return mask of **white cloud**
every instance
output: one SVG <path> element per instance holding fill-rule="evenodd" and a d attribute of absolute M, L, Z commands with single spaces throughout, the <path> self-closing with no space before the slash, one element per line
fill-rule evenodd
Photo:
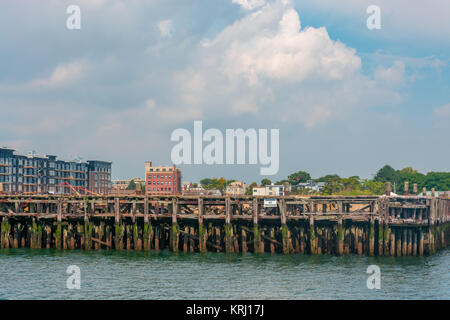
<path fill-rule="evenodd" d="M 379 68 L 372 78 L 361 75 L 361 60 L 355 50 L 338 41 L 332 40 L 324 27 L 317 28 L 309 27 L 302 29 L 299 14 L 292 8 L 291 1 L 271 1 L 259 9 L 249 13 L 223 30 L 213 38 L 203 41 L 192 65 L 182 72 L 177 72 L 175 79 L 182 105 L 188 105 L 198 113 L 208 117 L 231 117 L 243 114 L 294 123 L 300 123 L 308 128 L 312 128 L 333 118 L 344 118 L 347 113 L 358 108 L 388 102 L 392 104 L 401 101 L 401 97 L 389 86 L 393 84 L 399 85 L 403 80 L 404 66 L 400 61 L 389 68 Z"/>
<path fill-rule="evenodd" d="M 434 110 L 434 115 L 438 118 L 450 118 L 450 103 L 436 108 Z"/>
<path fill-rule="evenodd" d="M 265 4 L 265 0 L 232 0 L 232 2 L 237 4 L 241 6 L 241 7 L 245 9 L 250 10 L 260 7 Z"/>
<path fill-rule="evenodd" d="M 263 31 L 255 34 L 249 39 L 242 39 L 237 38 L 229 44 L 224 56 L 222 63 L 228 74 L 241 75 L 247 78 L 249 82 L 253 84 L 263 77 L 270 79 L 292 82 L 301 82 L 306 79 L 317 78 L 325 80 L 334 79 L 341 79 L 359 70 L 361 63 L 360 58 L 356 56 L 355 51 L 338 42 L 331 41 L 325 28 L 308 28 L 302 31 L 300 29 L 300 22 L 298 14 L 294 9 L 289 8 L 283 13 L 277 29 L 273 34 L 269 35 Z"/>
<path fill-rule="evenodd" d="M 49 77 L 41 79 L 37 79 L 31 82 L 31 86 L 44 87 L 54 87 L 66 85 L 81 78 L 82 77 L 86 67 L 85 61 L 76 61 L 66 64 L 62 65 L 58 65 L 53 71 Z"/>
<path fill-rule="evenodd" d="M 385 83 L 387 85 L 398 86 L 404 83 L 405 63 L 401 61 L 395 61 L 393 65 L 387 68 L 379 67 L 375 70 L 374 75 L 375 80 L 381 83 Z"/>
<path fill-rule="evenodd" d="M 168 19 L 167 20 L 163 20 L 158 23 L 158 27 L 160 32 L 161 37 L 165 38 L 169 38 L 173 36 L 174 30 L 174 25 L 172 20 Z"/>

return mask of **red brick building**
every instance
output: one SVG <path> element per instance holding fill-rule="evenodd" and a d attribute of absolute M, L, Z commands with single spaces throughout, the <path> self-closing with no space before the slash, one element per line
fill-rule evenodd
<path fill-rule="evenodd" d="M 181 169 L 176 167 L 175 165 L 171 166 L 152 166 L 152 162 L 146 162 L 145 169 L 146 191 L 146 195 L 174 195 L 181 194 Z"/>

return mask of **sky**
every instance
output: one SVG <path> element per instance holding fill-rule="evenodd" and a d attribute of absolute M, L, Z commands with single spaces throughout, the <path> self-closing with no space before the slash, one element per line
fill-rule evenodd
<path fill-rule="evenodd" d="M 399 169 L 410 165 L 422 172 L 450 170 L 450 2 L 433 0 L 427 1 L 347 0 L 343 1 L 249 0 L 110 0 L 32 1 L 0 1 L 0 144 L 23 153 L 34 150 L 39 154 L 55 154 L 64 159 L 82 158 L 112 161 L 112 179 L 144 177 L 144 162 L 151 161 L 157 165 L 172 165 L 171 151 L 175 144 L 170 138 L 175 129 L 184 128 L 193 133 L 194 120 L 202 120 L 204 130 L 214 127 L 224 133 L 226 129 L 279 129 L 279 172 L 271 176 L 260 176 L 260 164 L 230 165 L 181 165 L 184 181 L 197 181 L 206 177 L 223 177 L 250 182 L 267 178 L 277 181 L 296 171 L 308 171 L 313 178 L 331 174 L 371 178 L 385 163 Z M 78 5 L 81 11 L 81 29 L 67 29 L 66 22 L 70 15 L 65 11 L 69 5 Z M 373 3 L 380 8 L 381 28 L 368 30 L 366 22 L 370 15 L 366 10 Z"/>

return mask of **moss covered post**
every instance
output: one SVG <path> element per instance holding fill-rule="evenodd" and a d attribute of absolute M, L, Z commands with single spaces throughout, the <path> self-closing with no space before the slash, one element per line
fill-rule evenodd
<path fill-rule="evenodd" d="M 122 250 L 123 248 L 123 234 L 124 232 L 120 217 L 120 200 L 117 196 L 114 200 L 114 212 L 115 222 L 114 235 L 114 239 L 115 249 L 118 250 Z"/>
<path fill-rule="evenodd" d="M 62 216 L 62 199 L 60 198 L 58 198 L 57 205 L 57 225 L 56 229 L 55 238 L 56 249 L 59 250 L 61 249 L 61 240 L 62 232 L 61 228 Z"/>
<path fill-rule="evenodd" d="M 289 231 L 286 222 L 287 222 L 286 215 L 286 206 L 285 199 L 279 199 L 278 203 L 280 214 L 281 231 L 282 235 L 282 245 L 283 249 L 282 249 L 284 254 L 289 254 L 290 250 L 289 241 Z"/>
<path fill-rule="evenodd" d="M 258 200 L 257 198 L 253 198 L 252 206 L 253 222 L 253 233 L 254 237 L 253 242 L 254 253 L 258 253 L 261 239 L 260 238 L 259 228 L 258 221 L 258 212 L 259 214 L 258 207 Z"/>
<path fill-rule="evenodd" d="M 202 253 L 206 253 L 207 251 L 206 243 L 207 237 L 208 234 L 205 226 L 203 221 L 204 207 L 203 202 L 203 198 L 199 198 L 198 201 L 198 215 L 199 235 L 199 251 Z"/>
<path fill-rule="evenodd" d="M 171 239 L 171 246 L 172 252 L 178 252 L 179 242 L 179 227 L 177 222 L 178 208 L 178 201 L 175 197 L 172 200 L 172 220 L 170 237 Z"/>
<path fill-rule="evenodd" d="M 317 240 L 315 232 L 314 216 L 311 214 L 310 213 L 309 220 L 309 241 L 310 253 L 313 254 L 317 254 Z"/>
<path fill-rule="evenodd" d="M 144 251 L 150 251 L 151 249 L 151 238 L 152 228 L 151 224 L 149 220 L 149 200 L 147 196 L 145 196 L 144 201 L 144 224 L 143 237 L 143 241 Z"/>
<path fill-rule="evenodd" d="M 337 251 L 339 256 L 342 256 L 344 252 L 344 238 L 343 225 L 343 221 L 341 217 L 339 217 L 337 223 Z"/>
<path fill-rule="evenodd" d="M 234 251 L 233 248 L 232 235 L 233 237 L 233 228 L 231 222 L 231 212 L 232 206 L 230 197 L 226 197 L 225 200 L 225 249 L 226 253 L 231 253 Z"/>
<path fill-rule="evenodd" d="M 375 240 L 375 228 L 374 219 L 372 218 L 370 218 L 369 224 L 369 254 L 370 256 L 374 256 Z"/>

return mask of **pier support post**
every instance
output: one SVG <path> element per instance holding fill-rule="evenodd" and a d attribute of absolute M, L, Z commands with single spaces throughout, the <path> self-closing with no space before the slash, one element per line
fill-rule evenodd
<path fill-rule="evenodd" d="M 89 251 L 92 247 L 92 235 L 93 223 L 89 221 L 89 220 L 86 215 L 84 223 L 84 230 L 85 246 L 85 250 Z"/>
<path fill-rule="evenodd" d="M 247 245 L 247 234 L 246 232 L 242 227 L 241 232 L 241 250 L 243 254 L 247 253 L 248 250 Z"/>
<path fill-rule="evenodd" d="M 258 215 L 259 211 L 258 204 L 258 199 L 254 197 L 252 205 L 253 217 L 253 237 L 254 235 L 253 243 L 254 253 L 259 253 L 259 248 L 261 240 L 260 235 L 258 221 Z"/>
<path fill-rule="evenodd" d="M 375 231 L 374 220 L 372 217 L 369 222 L 369 254 L 370 256 L 374 256 L 375 238 Z"/>
<path fill-rule="evenodd" d="M 288 228 L 286 224 L 286 204 L 284 199 L 280 199 L 279 202 L 280 217 L 282 238 L 283 253 L 285 254 L 289 254 L 290 252 L 290 248 L 289 244 L 290 240 L 289 234 L 290 235 Z"/>
<path fill-rule="evenodd" d="M 149 200 L 147 196 L 144 199 L 144 220 L 143 239 L 143 243 L 144 251 L 150 251 L 151 249 L 152 229 L 151 222 L 150 224 L 149 217 Z"/>
<path fill-rule="evenodd" d="M 63 199 L 59 198 L 57 204 L 57 225 L 55 235 L 55 241 L 56 249 L 59 250 L 61 249 L 61 240 L 62 232 L 61 228 L 62 216 L 62 200 Z"/>
<path fill-rule="evenodd" d="M 202 254 L 207 252 L 206 239 L 207 241 L 207 231 L 204 225 L 203 216 L 204 209 L 203 200 L 204 199 L 200 198 L 198 200 L 198 214 L 199 234 L 199 250 Z"/>
<path fill-rule="evenodd" d="M 313 215 L 310 215 L 309 220 L 309 239 L 310 253 L 312 254 L 316 254 L 317 252 L 317 240 L 315 232 L 315 228 L 314 219 Z"/>
<path fill-rule="evenodd" d="M 341 256 L 343 255 L 344 251 L 344 237 L 343 226 L 343 222 L 342 218 L 340 218 L 338 219 L 337 228 L 337 247 L 338 255 Z"/>
<path fill-rule="evenodd" d="M 118 250 L 123 250 L 123 243 L 124 227 L 121 223 L 120 214 L 120 199 L 116 197 L 114 200 L 114 208 L 115 218 L 114 239 L 115 249 Z"/>
<path fill-rule="evenodd" d="M 388 198 L 391 194 L 392 188 L 391 189 L 391 184 L 390 182 L 386 182 L 386 196 L 388 196 Z"/>
<path fill-rule="evenodd" d="M 5 216 L 4 218 L 3 216 L 1 224 L 0 241 L 0 248 L 9 248 L 9 225 L 8 220 Z"/>
<path fill-rule="evenodd" d="M 188 236 L 189 232 L 189 227 L 185 226 L 184 228 L 183 239 L 183 252 L 186 253 L 188 252 L 188 248 L 189 242 L 188 244 L 189 238 Z"/>
<path fill-rule="evenodd" d="M 423 231 L 421 227 L 418 233 L 418 254 L 419 256 L 423 256 L 424 252 L 424 246 Z"/>
<path fill-rule="evenodd" d="M 410 256 L 412 255 L 412 231 L 409 227 L 407 230 L 407 255 Z"/>
<path fill-rule="evenodd" d="M 172 223 L 170 236 L 171 238 L 171 243 L 172 251 L 174 252 L 178 252 L 179 240 L 179 227 L 177 223 L 178 206 L 178 202 L 176 199 L 172 199 Z"/>
<path fill-rule="evenodd" d="M 383 226 L 384 228 L 383 222 L 381 217 L 379 220 L 378 218 L 378 247 L 377 251 L 378 256 L 382 256 L 383 254 L 383 250 L 384 238 L 383 240 L 384 235 L 384 231 Z"/>
<path fill-rule="evenodd" d="M 390 229 L 387 221 L 383 221 L 383 229 L 384 227 L 383 236 L 383 242 L 384 240 L 383 247 L 383 255 L 385 256 L 389 256 L 390 254 L 389 248 L 390 234 Z"/>
<path fill-rule="evenodd" d="M 429 254 L 431 255 L 435 253 L 435 245 L 434 230 L 433 226 L 430 226 L 429 229 L 428 240 Z"/>
<path fill-rule="evenodd" d="M 51 248 L 52 236 L 51 227 L 47 224 L 44 229 L 45 230 L 46 240 L 46 245 L 45 245 L 47 249 Z"/>
<path fill-rule="evenodd" d="M 401 236 L 402 234 L 401 229 L 397 228 L 396 230 L 395 228 L 395 232 L 396 250 L 396 256 L 401 256 L 402 249 L 401 240 Z"/>
<path fill-rule="evenodd" d="M 357 235 L 357 252 L 360 257 L 363 253 L 363 248 L 362 235 L 363 237 L 362 231 L 363 233 L 361 225 L 356 227 Z"/>
<path fill-rule="evenodd" d="M 231 223 L 231 200 L 228 196 L 226 199 L 225 197 L 225 249 L 226 253 L 232 253 L 233 251 L 233 246 L 232 239 L 233 231 Z"/>

